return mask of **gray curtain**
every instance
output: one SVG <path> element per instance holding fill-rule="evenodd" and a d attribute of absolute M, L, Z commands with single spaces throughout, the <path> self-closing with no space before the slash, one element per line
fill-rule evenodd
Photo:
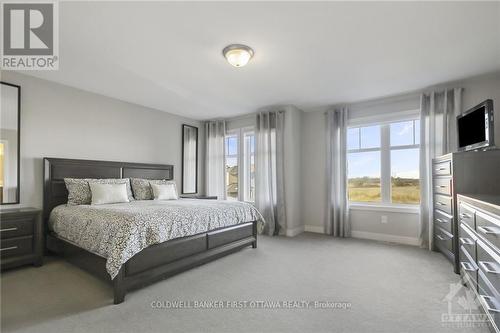
<path fill-rule="evenodd" d="M 344 107 L 327 112 L 326 117 L 326 160 L 327 202 L 326 220 L 324 224 L 326 233 L 335 237 L 350 237 L 350 228 L 347 192 L 347 157 L 346 148 L 347 126 L 348 109 Z"/>
<path fill-rule="evenodd" d="M 256 121 L 256 148 L 255 161 L 256 193 L 255 204 L 263 216 L 266 222 L 264 233 L 271 235 L 283 234 L 286 230 L 286 221 L 284 187 L 284 131 L 285 111 L 277 111 L 275 112 L 261 112 L 257 114 Z"/>
<path fill-rule="evenodd" d="M 457 150 L 456 116 L 460 114 L 461 110 L 462 88 L 456 88 L 421 94 L 421 117 L 420 121 L 421 125 L 420 162 L 421 199 L 420 212 L 420 236 L 421 246 L 433 250 L 433 208 L 432 185 L 432 159 L 438 156 Z"/>
<path fill-rule="evenodd" d="M 226 131 L 226 125 L 225 121 L 210 121 L 205 123 L 206 160 L 205 171 L 206 194 L 210 196 L 217 196 L 219 200 L 224 200 L 226 198 L 225 177 L 225 152 L 224 143 Z"/>

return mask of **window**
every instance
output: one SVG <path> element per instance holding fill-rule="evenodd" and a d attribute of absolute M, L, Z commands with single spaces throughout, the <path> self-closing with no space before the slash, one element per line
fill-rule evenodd
<path fill-rule="evenodd" d="M 234 130 L 228 132 L 225 139 L 226 165 L 226 195 L 228 200 L 239 200 L 253 202 L 255 201 L 255 137 L 253 128 L 242 128 Z"/>
<path fill-rule="evenodd" d="M 420 200 L 419 167 L 420 122 L 416 119 L 381 124 L 348 128 L 347 136 L 348 190 L 348 198 L 350 202 L 408 204 L 418 204 Z"/>
<path fill-rule="evenodd" d="M 226 155 L 225 160 L 226 168 L 225 166 L 226 174 L 226 196 L 228 200 L 238 200 L 238 145 L 238 134 L 231 134 L 226 136 L 225 141 L 225 149 Z"/>

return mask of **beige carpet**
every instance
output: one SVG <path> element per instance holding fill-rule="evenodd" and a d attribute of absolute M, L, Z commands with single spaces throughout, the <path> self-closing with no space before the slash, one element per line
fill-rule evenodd
<path fill-rule="evenodd" d="M 128 294 L 123 304 L 113 306 L 111 287 L 58 258 L 49 259 L 42 268 L 27 267 L 1 273 L 1 326 L 3 332 L 203 332 L 473 332 L 489 332 L 485 327 L 452 328 L 442 325 L 442 314 L 448 312 L 448 303 L 443 300 L 450 290 L 450 284 L 458 282 L 458 276 L 452 273 L 451 265 L 438 253 L 431 253 L 419 248 L 352 239 L 340 240 L 321 235 L 306 233 L 293 238 L 276 238 L 260 237 L 258 249 L 250 248 Z M 167 307 L 177 300 L 186 306 L 199 307 L 202 301 L 217 301 L 210 305 L 225 304 L 226 308 L 213 308 L 155 309 L 150 305 L 154 300 Z M 344 302 L 351 303 L 348 309 L 315 309 L 313 301 Z M 455 303 L 453 311 L 464 312 Z M 268 309 L 278 304 L 282 308 Z M 227 308 L 227 301 L 234 308 Z"/>

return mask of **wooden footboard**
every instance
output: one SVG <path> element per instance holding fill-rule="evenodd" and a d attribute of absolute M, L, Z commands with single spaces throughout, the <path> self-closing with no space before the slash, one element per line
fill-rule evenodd
<path fill-rule="evenodd" d="M 213 230 L 209 232 L 172 240 L 146 248 L 126 262 L 122 267 L 115 279 L 111 280 L 106 270 L 106 259 L 59 238 L 54 234 L 48 234 L 47 239 L 47 248 L 52 252 L 60 255 L 70 262 L 87 271 L 113 284 L 114 303 L 118 304 L 124 301 L 125 294 L 130 290 L 144 286 L 221 257 L 250 245 L 255 249 L 257 245 L 257 222 L 254 221 L 234 226 Z"/>

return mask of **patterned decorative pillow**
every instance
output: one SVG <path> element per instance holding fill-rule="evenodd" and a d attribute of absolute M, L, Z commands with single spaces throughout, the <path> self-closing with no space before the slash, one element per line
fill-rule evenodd
<path fill-rule="evenodd" d="M 64 178 L 65 184 L 68 191 L 68 205 L 90 205 L 92 197 L 90 188 L 89 183 L 106 184 L 126 184 L 128 198 L 130 202 L 134 200 L 131 187 L 129 178 L 124 178 L 118 179 L 114 178 L 108 179 L 86 179 L 68 178 Z"/>
<path fill-rule="evenodd" d="M 174 184 L 176 192 L 177 190 L 175 181 L 167 180 L 152 180 L 137 178 L 132 178 L 130 180 L 135 200 L 153 200 L 154 198 L 153 192 L 150 184 L 164 185 L 169 184 Z"/>
<path fill-rule="evenodd" d="M 91 203 L 91 195 L 90 188 L 86 179 L 64 178 L 65 185 L 68 191 L 68 198 L 67 205 L 82 205 Z"/>

